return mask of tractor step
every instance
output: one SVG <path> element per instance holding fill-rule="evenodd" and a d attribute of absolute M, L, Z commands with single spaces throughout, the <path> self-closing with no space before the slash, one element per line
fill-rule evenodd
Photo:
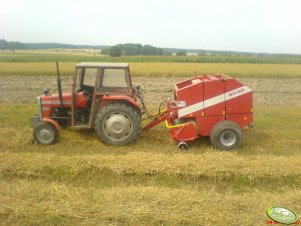
<path fill-rule="evenodd" d="M 87 123 L 78 123 L 73 126 L 75 128 L 89 128 L 89 124 Z"/>

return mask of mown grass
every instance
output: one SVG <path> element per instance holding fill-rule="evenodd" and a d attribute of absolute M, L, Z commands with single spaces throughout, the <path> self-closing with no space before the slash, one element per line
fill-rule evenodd
<path fill-rule="evenodd" d="M 136 225 L 264 225 L 267 218 L 264 212 L 266 207 L 278 202 L 289 204 L 291 208 L 298 210 L 301 196 L 300 192 L 289 188 L 286 193 L 262 192 L 255 190 L 247 194 L 236 194 L 229 191 L 225 194 L 221 194 L 212 190 L 205 190 L 201 192 L 189 189 L 177 189 L 142 186 L 136 186 L 108 188 L 99 189 L 91 187 L 83 188 L 54 183 L 46 183 L 39 181 L 35 181 L 17 180 L 12 183 L 2 182 L 0 188 L 0 192 L 6 194 L 2 200 L 3 205 L 0 206 L 0 218 L 3 222 L 10 223 L 12 219 L 17 219 L 13 222 L 21 224 L 55 224 L 110 225 L 122 225 L 127 224 Z M 17 201 L 24 198 L 23 202 Z"/>
<path fill-rule="evenodd" d="M 105 188 L 101 189 L 92 187 L 84 188 L 69 185 L 36 181 L 17 180 L 13 182 L 0 182 L 0 193 L 6 195 L 2 199 L 2 204 L 0 207 L 0 219 L 5 223 L 12 223 L 12 219 L 15 224 L 50 224 L 55 225 L 59 224 L 86 225 L 170 225 L 264 225 L 267 218 L 265 214 L 265 208 L 276 203 L 283 203 L 290 204 L 290 208 L 298 209 L 301 195 L 300 191 L 288 189 L 286 193 L 262 192 L 255 190 L 247 194 L 236 194 L 229 191 L 225 194 L 221 194 L 213 190 L 205 190 L 201 192 L 189 189 L 173 189 L 165 187 L 133 186 L 125 187 Z"/>
<path fill-rule="evenodd" d="M 301 105 L 296 106 L 286 106 L 284 111 L 283 107 L 271 106 L 257 106 L 254 110 L 254 128 L 245 134 L 243 146 L 237 152 L 238 155 L 270 154 L 287 156 L 300 153 L 301 144 L 301 123 L 300 119 Z M 163 124 L 147 132 L 142 132 L 140 137 L 135 144 L 128 147 L 112 147 L 103 145 L 96 137 L 93 130 L 82 130 L 72 129 L 64 130 L 60 138 L 60 142 L 54 146 L 44 147 L 42 150 L 51 150 L 51 153 L 56 152 L 56 149 L 63 149 L 69 154 L 68 149 L 72 147 L 81 154 L 88 152 L 89 154 L 104 153 L 126 153 L 134 151 L 138 151 L 146 149 L 149 152 L 163 152 L 169 154 L 174 153 L 175 148 Z M 12 139 L 2 139 L 0 143 L 4 147 L 9 146 L 13 147 L 21 143 L 27 144 L 31 142 L 31 137 L 29 123 L 29 118 L 37 112 L 37 106 L 32 104 L 0 104 L 0 128 L 2 137 L 18 136 L 24 140 Z M 191 148 L 190 152 L 197 154 L 212 151 L 208 139 L 201 139 L 190 144 Z M 40 146 L 33 145 L 29 146 L 35 150 L 40 150 Z M 154 146 L 154 142 L 159 144 L 159 147 Z M 88 150 L 83 149 L 88 146 Z"/>
<path fill-rule="evenodd" d="M 245 77 L 252 78 L 250 77 L 265 78 L 301 78 L 301 64 L 242 64 L 212 63 L 164 63 L 152 62 L 154 63 L 146 62 L 132 62 L 130 66 L 132 76 L 155 77 L 173 77 L 190 76 L 194 74 L 214 74 L 219 73 L 226 74 L 237 77 Z M 49 75 L 56 76 L 56 68 L 54 62 L 24 63 L 14 63 L 0 62 L 0 76 L 19 75 L 34 75 L 38 76 Z M 75 71 L 75 63 L 71 62 L 62 62 L 60 65 L 60 69 L 61 75 L 73 75 Z"/>
<path fill-rule="evenodd" d="M 301 106 L 288 106 L 284 109 L 280 106 L 256 106 L 254 110 L 254 128 L 245 134 L 242 147 L 232 152 L 221 152 L 212 148 L 207 138 L 190 143 L 190 151 L 182 153 L 178 151 L 163 125 L 159 126 L 148 132 L 143 132 L 135 144 L 124 147 L 115 147 L 103 145 L 92 131 L 70 129 L 63 131 L 57 144 L 49 146 L 33 145 L 28 119 L 38 109 L 33 104 L 0 104 L 0 221 L 5 224 L 22 225 L 26 224 L 37 225 L 45 224 L 102 225 L 219 225 L 260 225 L 266 223 L 265 209 L 273 205 L 287 206 L 300 214 L 301 180 L 300 166 L 301 128 Z"/>

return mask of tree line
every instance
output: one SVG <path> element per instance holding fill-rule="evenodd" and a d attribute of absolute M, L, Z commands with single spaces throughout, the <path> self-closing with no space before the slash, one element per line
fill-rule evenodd
<path fill-rule="evenodd" d="M 11 50 L 20 49 L 26 49 L 26 48 L 25 44 L 24 44 L 20 42 L 9 42 L 4 39 L 0 39 L 0 49 L 13 49 Z"/>
<path fill-rule="evenodd" d="M 7 49 L 15 50 L 30 49 L 53 49 L 57 48 L 66 49 L 102 49 L 101 52 L 102 54 L 116 57 L 124 55 L 125 56 L 136 56 L 140 55 L 149 56 L 163 56 L 161 55 L 167 56 L 172 55 L 172 52 L 164 50 L 163 48 L 160 48 L 149 45 L 145 45 L 129 43 L 125 44 L 120 44 L 113 46 L 108 46 L 100 45 L 96 46 L 84 45 L 77 45 L 57 43 L 29 43 L 13 42 L 9 42 L 4 39 L 0 39 L 0 49 L 4 50 Z M 176 53 L 177 56 L 186 56 L 186 52 L 182 50 Z"/>
<path fill-rule="evenodd" d="M 0 39 L 0 50 L 9 49 L 13 50 L 24 49 L 96 49 L 94 50 L 101 49 L 102 54 L 114 56 L 128 55 L 129 56 L 141 55 L 152 56 L 159 56 L 166 55 L 164 56 L 172 55 L 172 53 L 177 56 L 186 56 L 188 52 L 197 54 L 200 56 L 205 56 L 209 55 L 218 56 L 236 56 L 240 57 L 244 56 L 255 57 L 292 57 L 292 58 L 301 56 L 300 54 L 278 54 L 260 53 L 250 52 L 228 51 L 205 50 L 201 49 L 189 49 L 167 48 L 160 48 L 149 45 L 133 44 L 130 43 L 126 44 L 119 44 L 114 46 L 100 45 L 80 45 L 57 43 L 25 43 L 14 41 L 8 41 L 4 39 Z"/>
<path fill-rule="evenodd" d="M 53 49 L 57 48 L 64 49 L 100 49 L 107 48 L 110 46 L 100 45 L 95 46 L 89 45 L 75 45 L 71 44 L 53 43 L 30 43 L 12 42 L 8 42 L 8 41 L 4 39 L 0 39 L 0 49 L 4 50 L 5 49 L 10 49 L 14 50 L 21 49 Z"/>
<path fill-rule="evenodd" d="M 124 55 L 130 56 L 139 55 L 153 55 L 155 56 L 170 55 L 170 53 L 166 51 L 165 51 L 161 48 L 156 47 L 149 45 L 145 45 L 128 43 L 126 44 L 120 44 L 113 46 L 109 48 L 102 49 L 101 53 L 107 55 L 116 56 L 116 57 Z"/>

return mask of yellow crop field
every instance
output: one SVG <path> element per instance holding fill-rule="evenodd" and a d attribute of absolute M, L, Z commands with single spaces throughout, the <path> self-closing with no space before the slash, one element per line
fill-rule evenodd
<path fill-rule="evenodd" d="M 178 63 L 156 62 L 134 62 L 130 64 L 131 71 L 133 76 L 139 76 L 148 77 L 153 76 L 157 77 L 182 76 L 190 76 L 196 74 L 207 74 L 221 73 L 238 77 L 254 77 L 261 78 L 259 77 L 267 78 L 271 77 L 280 78 L 296 78 L 301 77 L 301 64 L 249 64 L 227 63 Z M 52 75 L 56 74 L 55 62 L 33 62 L 23 63 L 0 62 L 0 76 L 17 75 L 38 75 L 36 76 Z M 74 69 L 76 63 L 72 62 L 60 62 L 61 75 L 73 75 Z"/>

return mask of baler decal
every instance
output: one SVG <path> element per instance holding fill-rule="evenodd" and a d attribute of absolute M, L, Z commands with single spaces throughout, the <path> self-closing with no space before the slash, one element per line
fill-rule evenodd
<path fill-rule="evenodd" d="M 192 105 L 178 110 L 178 116 L 181 117 L 186 116 L 184 115 L 190 114 L 195 112 L 212 106 L 223 102 L 232 99 L 248 93 L 253 91 L 253 90 L 246 86 L 242 86 L 240 87 L 223 94 L 210 98 L 204 101 L 202 101 Z"/>

